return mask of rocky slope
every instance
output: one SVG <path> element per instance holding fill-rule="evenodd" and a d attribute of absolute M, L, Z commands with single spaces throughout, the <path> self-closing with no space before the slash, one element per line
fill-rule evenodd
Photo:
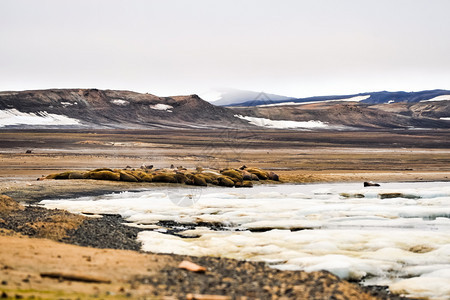
<path fill-rule="evenodd" d="M 158 97 L 154 95 L 125 91 L 86 89 L 55 89 L 51 90 L 45 90 L 14 92 L 0 92 L 0 118 L 3 122 L 0 127 L 23 127 L 43 128 L 47 127 L 92 128 L 157 128 L 161 127 L 170 128 L 190 127 L 199 128 L 213 128 L 235 126 L 243 126 L 247 123 L 234 117 L 233 112 L 225 108 L 215 106 L 201 99 L 196 95 L 169 97 Z"/>
<path fill-rule="evenodd" d="M 231 108 L 238 114 L 260 118 L 265 118 L 273 120 L 286 120 L 302 122 L 313 120 L 317 120 L 331 125 L 352 127 L 350 128 L 379 129 L 383 128 L 392 129 L 443 128 L 446 129 L 450 128 L 450 101 L 441 101 L 410 103 L 405 102 L 388 104 L 377 104 L 373 105 L 357 102 L 341 102 L 325 102 L 306 104 L 301 105 L 297 104 L 277 106 L 237 107 Z"/>

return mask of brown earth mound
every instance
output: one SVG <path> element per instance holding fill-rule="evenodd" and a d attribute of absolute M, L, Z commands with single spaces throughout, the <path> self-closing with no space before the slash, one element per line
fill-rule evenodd
<path fill-rule="evenodd" d="M 143 168 L 136 170 L 132 170 L 122 169 L 124 170 L 103 168 L 84 172 L 76 171 L 68 171 L 48 175 L 44 179 L 87 179 L 132 182 L 144 182 L 175 183 L 199 186 L 206 186 L 209 184 L 230 187 L 253 187 L 252 181 L 269 180 L 276 181 L 280 181 L 279 175 L 257 168 L 248 168 L 244 166 L 239 169 L 226 169 L 220 170 L 220 174 L 214 171 L 201 169 L 191 170 L 183 169 L 179 170 L 169 169 L 154 170 Z M 44 178 L 38 178 L 41 180 Z"/>

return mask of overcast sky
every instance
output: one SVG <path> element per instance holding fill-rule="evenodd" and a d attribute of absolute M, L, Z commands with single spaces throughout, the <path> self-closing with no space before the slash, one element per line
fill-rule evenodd
<path fill-rule="evenodd" d="M 152 93 L 157 95 L 200 94 L 216 87 L 229 87 L 274 93 L 295 97 L 385 90 L 397 90 L 450 89 L 450 0 L 376 0 L 371 1 L 355 0 L 302 1 L 296 0 L 215 0 L 163 0 L 159 1 L 79 0 L 0 0 L 0 90 L 23 90 L 27 89 L 95 87 L 105 89 L 123 89 Z"/>

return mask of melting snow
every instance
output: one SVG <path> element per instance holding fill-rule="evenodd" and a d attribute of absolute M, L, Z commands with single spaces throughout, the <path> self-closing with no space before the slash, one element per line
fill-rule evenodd
<path fill-rule="evenodd" d="M 173 106 L 165 104 L 158 103 L 160 104 L 152 105 L 150 107 L 151 109 L 164 111 L 171 112 L 173 111 L 169 110 L 173 108 Z"/>
<path fill-rule="evenodd" d="M 80 125 L 80 121 L 76 119 L 71 118 L 64 115 L 51 114 L 44 111 L 33 113 L 27 113 L 21 112 L 16 109 L 8 109 L 4 110 L 0 110 L 0 127 L 15 125 L 42 125 L 46 126 L 59 125 Z"/>
<path fill-rule="evenodd" d="M 380 187 L 360 188 L 361 184 L 326 184 L 259 186 L 246 190 L 215 188 L 199 189 L 200 199 L 190 207 L 175 206 L 170 199 L 170 189 L 161 188 L 147 192 L 114 194 L 97 197 L 89 197 L 65 200 L 48 200 L 40 202 L 49 208 L 60 208 L 79 213 L 84 212 L 99 214 L 120 214 L 131 223 L 152 225 L 161 220 L 171 220 L 179 222 L 215 222 L 227 225 L 229 230 L 217 231 L 202 227 L 180 233 L 189 236 L 197 235 L 200 237 L 186 239 L 166 234 L 163 228 L 141 232 L 138 237 L 146 251 L 194 255 L 209 255 L 268 262 L 273 268 L 305 271 L 327 270 L 343 278 L 359 280 L 365 278 L 365 284 L 390 285 L 393 290 L 416 296 L 444 299 L 450 296 L 448 281 L 450 276 L 450 188 L 447 183 L 400 183 L 384 184 Z M 396 197 L 387 199 L 380 196 L 389 193 Z M 342 193 L 351 196 L 343 199 Z M 192 193 L 191 189 L 186 189 L 186 193 Z"/>

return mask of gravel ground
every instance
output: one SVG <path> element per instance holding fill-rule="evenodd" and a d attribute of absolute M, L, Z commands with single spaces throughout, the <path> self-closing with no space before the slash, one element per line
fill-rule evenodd
<path fill-rule="evenodd" d="M 139 251 L 141 247 L 141 243 L 136 241 L 137 235 L 141 229 L 123 225 L 124 221 L 120 215 L 105 215 L 101 218 L 97 219 L 86 219 L 81 226 L 74 230 L 68 231 L 68 236 L 60 241 L 81 246 L 87 246 L 97 248 L 102 248 L 129 250 Z"/>

